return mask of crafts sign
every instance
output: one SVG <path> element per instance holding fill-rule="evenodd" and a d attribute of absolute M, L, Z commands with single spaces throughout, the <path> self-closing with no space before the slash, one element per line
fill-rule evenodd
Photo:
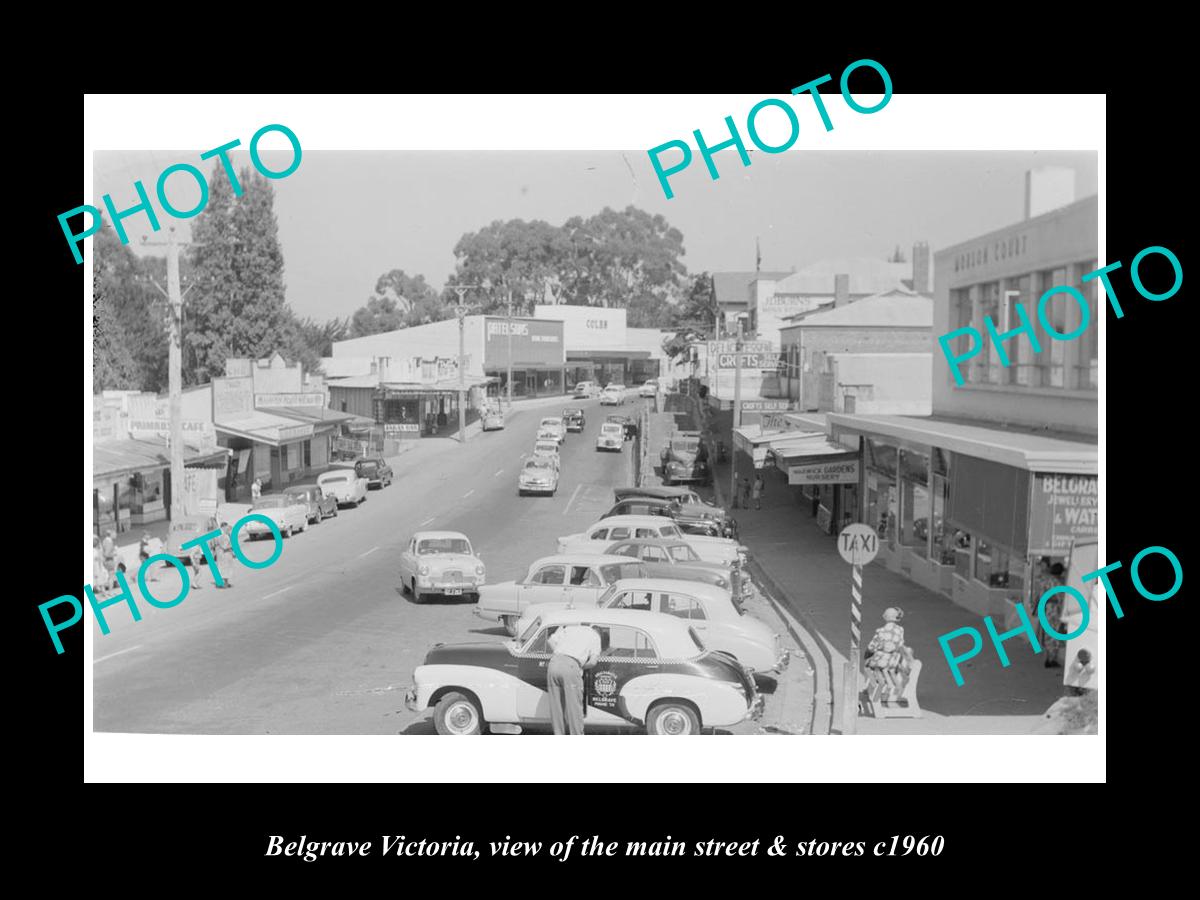
<path fill-rule="evenodd" d="M 866 565 L 876 558 L 879 549 L 877 532 L 868 525 L 859 523 L 855 523 L 847 526 L 840 532 L 837 545 L 839 554 L 846 562 L 856 566 Z"/>

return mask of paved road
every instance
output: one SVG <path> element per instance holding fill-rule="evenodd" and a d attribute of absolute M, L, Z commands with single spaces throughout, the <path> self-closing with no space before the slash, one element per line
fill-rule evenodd
<path fill-rule="evenodd" d="M 94 729 L 103 732 L 246 734 L 358 734 L 433 733 L 427 715 L 410 713 L 402 703 L 413 672 L 432 642 L 504 638 L 503 632 L 472 615 L 472 604 L 449 599 L 418 606 L 399 590 L 396 564 L 400 550 L 415 530 L 429 527 L 466 532 L 487 565 L 489 583 L 522 576 L 533 559 L 554 553 L 556 537 L 585 528 L 612 504 L 612 486 L 629 483 L 630 445 L 620 454 L 596 453 L 595 438 L 607 409 L 585 400 L 588 423 L 585 433 L 569 435 L 563 447 L 562 481 L 555 498 L 517 497 L 516 477 L 545 409 L 525 409 L 511 414 L 505 430 L 479 435 L 463 446 L 445 439 L 426 439 L 397 460 L 395 484 L 370 493 L 368 502 L 285 541 L 283 554 L 272 567 L 254 572 L 239 566 L 227 591 L 207 585 L 176 607 L 163 610 L 141 603 L 144 619 L 134 623 L 124 606 L 107 609 L 111 631 L 106 637 L 94 623 Z M 151 589 L 167 600 L 176 593 L 178 582 L 169 571 Z M 265 559 L 271 543 L 255 542 L 248 554 Z M 632 397 L 621 411 L 630 413 L 641 402 Z"/>

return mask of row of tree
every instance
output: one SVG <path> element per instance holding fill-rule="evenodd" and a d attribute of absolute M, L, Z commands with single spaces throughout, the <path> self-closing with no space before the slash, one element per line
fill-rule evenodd
<path fill-rule="evenodd" d="M 262 358 L 276 351 L 316 373 L 335 341 L 419 325 L 452 316 L 458 286 L 473 285 L 464 298 L 477 312 L 505 311 L 511 294 L 514 312 L 527 315 L 538 302 L 627 308 L 629 326 L 675 328 L 683 335 L 711 333 L 716 311 L 709 273 L 686 276 L 682 234 L 662 217 L 631 207 L 619 212 L 608 208 L 589 218 L 573 217 L 559 227 L 543 221 L 500 220 L 462 237 L 455 246 L 456 269 L 441 293 L 417 275 L 396 268 L 378 277 L 372 297 L 349 317 L 322 322 L 296 316 L 286 301 L 272 183 L 248 167 L 241 171 L 242 196 L 236 196 L 222 166 L 216 166 L 209 178 L 210 194 L 206 208 L 194 221 L 191 240 L 181 258 L 181 278 L 185 291 L 182 352 L 184 385 L 202 384 L 223 373 L 228 357 Z M 161 392 L 167 388 L 168 333 L 164 258 L 136 256 L 107 225 L 94 239 L 94 389 L 131 389 Z"/>

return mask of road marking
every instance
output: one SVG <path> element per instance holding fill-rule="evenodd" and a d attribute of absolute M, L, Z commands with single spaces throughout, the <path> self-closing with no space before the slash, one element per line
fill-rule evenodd
<path fill-rule="evenodd" d="M 427 519 L 420 523 L 420 527 L 428 524 L 433 521 L 437 517 L 435 516 L 434 516 Z"/>
<path fill-rule="evenodd" d="M 93 660 L 93 665 L 140 648 L 143 645 L 135 645 L 135 646 L 127 648 L 97 659 Z"/>
<path fill-rule="evenodd" d="M 362 558 L 379 549 L 379 546 L 375 546 L 361 554 L 359 554 L 357 558 Z"/>
<path fill-rule="evenodd" d="M 576 486 L 576 488 L 563 511 L 563 515 L 566 515 L 570 509 L 572 504 L 575 500 L 581 489 L 584 486 L 582 482 Z"/>
<path fill-rule="evenodd" d="M 278 590 L 265 595 L 262 599 L 267 599 L 292 589 L 293 586 L 288 586 Z"/>
<path fill-rule="evenodd" d="M 463 498 L 469 497 L 470 495 L 474 493 L 474 489 L 471 489 L 463 495 Z"/>
<path fill-rule="evenodd" d="M 494 473 L 493 477 L 494 477 L 498 476 L 503 473 L 504 469 L 499 469 Z"/>

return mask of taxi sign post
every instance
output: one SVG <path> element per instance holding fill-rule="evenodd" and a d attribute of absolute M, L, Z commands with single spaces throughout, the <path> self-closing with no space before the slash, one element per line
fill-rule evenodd
<path fill-rule="evenodd" d="M 839 553 L 846 562 L 852 565 L 850 648 L 844 675 L 843 734 L 856 734 L 858 705 L 858 675 L 860 664 L 860 653 L 862 590 L 862 566 L 871 562 L 878 553 L 878 536 L 873 528 L 866 524 L 856 523 L 847 526 L 840 532 L 837 545 Z"/>

